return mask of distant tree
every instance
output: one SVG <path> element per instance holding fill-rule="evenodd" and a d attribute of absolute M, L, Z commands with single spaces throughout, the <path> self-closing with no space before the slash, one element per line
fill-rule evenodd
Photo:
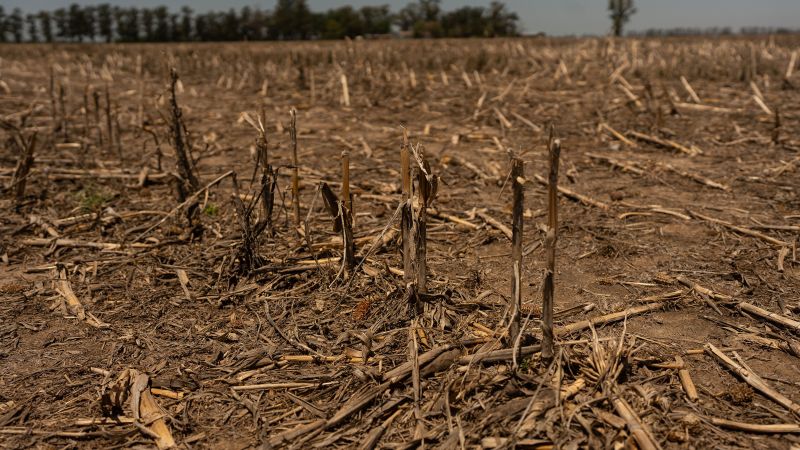
<path fill-rule="evenodd" d="M 39 42 L 39 32 L 37 24 L 37 16 L 33 14 L 27 14 L 25 17 L 25 22 L 26 20 L 28 38 L 30 42 Z"/>
<path fill-rule="evenodd" d="M 169 28 L 169 12 L 166 6 L 158 6 L 153 12 L 156 21 L 154 40 L 160 42 L 165 42 L 169 40 L 170 31 Z"/>
<path fill-rule="evenodd" d="M 5 12 L 5 11 L 2 5 L 0 5 L 0 42 L 6 42 L 7 40 L 6 34 L 7 30 L 6 22 L 7 18 Z"/>
<path fill-rule="evenodd" d="M 196 40 L 203 41 L 207 41 L 208 29 L 208 24 L 205 15 L 197 15 L 194 21 L 194 36 Z"/>
<path fill-rule="evenodd" d="M 223 40 L 230 41 L 241 39 L 241 29 L 239 17 L 234 9 L 230 8 L 222 17 L 222 28 Z"/>
<path fill-rule="evenodd" d="M 657 29 L 653 28 L 638 32 L 628 33 L 634 35 L 652 37 L 675 36 L 723 36 L 733 34 L 731 27 L 724 27 L 720 28 L 716 27 L 704 28 L 683 28 Z"/>
<path fill-rule="evenodd" d="M 136 7 L 126 8 L 114 7 L 112 11 L 115 23 L 116 23 L 116 30 L 120 41 L 127 42 L 135 42 L 140 40 L 140 32 L 139 11 Z"/>
<path fill-rule="evenodd" d="M 136 7 L 132 7 L 127 9 L 126 18 L 126 25 L 127 36 L 129 41 L 135 42 L 140 40 L 140 33 L 139 12 Z"/>
<path fill-rule="evenodd" d="M 84 27 L 85 34 L 90 40 L 94 42 L 97 34 L 97 17 L 96 19 L 97 8 L 93 6 L 88 6 L 84 8 L 83 16 L 84 22 Z"/>
<path fill-rule="evenodd" d="M 466 6 L 447 13 L 443 15 L 441 20 L 445 35 L 449 37 L 460 37 L 481 36 L 484 34 L 486 26 L 484 17 L 485 9 L 482 7 L 474 7 Z"/>
<path fill-rule="evenodd" d="M 8 18 L 8 25 L 7 27 L 16 43 L 22 42 L 23 34 L 23 24 L 24 22 L 21 10 L 18 8 L 14 8 L 11 15 Z"/>
<path fill-rule="evenodd" d="M 195 32 L 198 40 L 203 41 L 210 41 L 214 40 L 216 24 L 216 15 L 211 13 L 207 13 L 196 16 L 195 23 Z"/>
<path fill-rule="evenodd" d="M 173 42 L 180 41 L 180 32 L 181 34 L 180 27 L 179 18 L 178 14 L 170 13 L 168 18 L 169 32 L 169 36 L 168 41 Z"/>
<path fill-rule="evenodd" d="M 63 8 L 57 8 L 53 13 L 53 18 L 55 23 L 56 33 L 56 37 L 63 40 L 69 39 L 70 35 L 69 24 L 68 20 L 67 11 Z"/>
<path fill-rule="evenodd" d="M 143 33 L 143 40 L 146 41 L 151 42 L 156 40 L 155 35 L 155 20 L 154 11 L 149 8 L 142 8 L 140 12 L 141 17 L 140 17 L 142 33 Z"/>
<path fill-rule="evenodd" d="M 389 5 L 384 5 L 380 6 L 364 6 L 359 11 L 360 16 L 363 23 L 364 33 L 373 35 L 376 34 L 388 34 L 391 30 L 392 16 Z"/>
<path fill-rule="evenodd" d="M 403 31 L 412 31 L 415 37 L 440 37 L 443 33 L 441 21 L 441 0 L 417 0 L 417 3 L 410 3 L 400 11 L 397 17 L 397 23 Z"/>
<path fill-rule="evenodd" d="M 519 33 L 517 14 L 508 10 L 501 1 L 493 1 L 489 7 L 465 7 L 445 13 L 441 7 L 442 0 L 413 0 L 395 15 L 388 5 L 360 7 L 344 6 L 314 13 L 309 9 L 308 0 L 277 0 L 273 12 L 264 11 L 256 7 L 246 6 L 239 10 L 232 9 L 195 14 L 191 8 L 184 6 L 176 13 L 171 13 L 166 6 L 146 8 L 111 6 L 107 3 L 91 6 L 81 6 L 76 0 L 69 7 L 23 15 L 18 7 L 9 15 L 0 4 L 0 43 L 9 39 L 19 41 L 26 37 L 33 41 L 82 41 L 101 37 L 105 42 L 166 41 L 230 41 L 237 40 L 337 38 L 389 34 L 394 24 L 418 37 L 510 36 Z M 625 11 L 623 22 L 633 13 L 632 0 L 611 0 L 609 5 L 621 5 Z"/>
<path fill-rule="evenodd" d="M 486 19 L 487 21 L 487 27 L 485 31 L 485 36 L 491 37 L 500 36 L 516 36 L 519 32 L 518 24 L 519 16 L 514 12 L 507 11 L 506 5 L 498 1 L 492 1 L 488 10 Z"/>
<path fill-rule="evenodd" d="M 306 0 L 278 0 L 274 11 L 272 17 L 270 29 L 270 37 L 274 39 L 306 39 L 310 37 L 312 33 L 313 16 L 307 4 Z"/>
<path fill-rule="evenodd" d="M 225 14 L 221 12 L 213 12 L 208 14 L 211 19 L 209 23 L 212 24 L 211 30 L 211 36 L 213 41 L 223 41 L 227 40 L 227 35 L 225 27 Z"/>
<path fill-rule="evenodd" d="M 71 40 L 77 40 L 82 43 L 84 36 L 88 36 L 88 24 L 85 15 L 85 10 L 79 5 L 74 3 L 69 6 L 68 15 L 68 31 L 69 29 L 68 38 Z"/>
<path fill-rule="evenodd" d="M 118 6 L 113 6 L 112 10 L 111 8 L 112 21 L 115 25 L 114 33 L 116 34 L 117 39 L 121 41 L 126 28 L 125 21 L 126 21 L 125 14 L 126 16 L 125 9 Z"/>
<path fill-rule="evenodd" d="M 615 36 L 621 36 L 623 31 L 623 25 L 629 21 L 631 16 L 636 13 L 636 9 L 633 4 L 633 0 L 609 0 L 609 4 L 608 8 L 610 12 L 610 17 L 612 21 L 612 28 Z"/>
<path fill-rule="evenodd" d="M 180 40 L 185 41 L 190 41 L 192 38 L 193 29 L 192 31 L 192 16 L 193 12 L 191 8 L 187 6 L 181 7 L 181 17 L 180 36 Z"/>
<path fill-rule="evenodd" d="M 400 10 L 395 16 L 395 22 L 398 27 L 403 31 L 410 31 L 413 29 L 414 25 L 419 19 L 419 13 L 416 4 L 409 4 Z"/>
<path fill-rule="evenodd" d="M 269 13 L 257 8 L 254 12 L 249 26 L 251 27 L 254 34 L 254 40 L 262 40 L 267 39 L 271 17 Z"/>
<path fill-rule="evenodd" d="M 254 25 L 253 20 L 254 13 L 252 7 L 246 6 L 241 9 L 239 16 L 239 28 L 238 33 L 240 38 L 247 41 L 254 40 L 256 32 Z"/>
<path fill-rule="evenodd" d="M 103 37 L 106 42 L 111 42 L 114 36 L 113 29 L 113 25 L 112 10 L 110 5 L 106 3 L 107 4 L 101 4 L 96 7 L 96 15 L 97 29 L 99 36 Z"/>
<path fill-rule="evenodd" d="M 339 39 L 345 37 L 354 37 L 363 34 L 364 29 L 362 19 L 359 13 L 350 6 L 346 6 L 330 10 L 324 13 L 324 17 L 321 30 L 319 30 L 322 38 L 329 39 Z"/>
<path fill-rule="evenodd" d="M 41 11 L 37 14 L 39 22 L 42 36 L 45 42 L 53 42 L 53 33 L 51 15 L 48 11 Z"/>
<path fill-rule="evenodd" d="M 418 0 L 420 11 L 424 20 L 427 21 L 438 21 L 441 14 L 441 0 Z"/>
<path fill-rule="evenodd" d="M 223 15 L 217 12 L 209 12 L 198 16 L 195 18 L 195 27 L 197 39 L 203 41 L 220 41 L 225 40 L 225 35 L 223 27 Z"/>

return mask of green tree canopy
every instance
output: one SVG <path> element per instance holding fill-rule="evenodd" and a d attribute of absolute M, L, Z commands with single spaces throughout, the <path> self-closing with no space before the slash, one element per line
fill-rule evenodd
<path fill-rule="evenodd" d="M 187 5 L 173 12 L 165 6 L 147 7 L 130 7 L 112 6 L 107 3 L 86 6 L 75 3 L 53 10 L 23 15 L 18 7 L 8 15 L 0 4 L 0 42 L 30 40 L 82 42 L 99 38 L 106 42 L 226 41 L 249 40 L 340 39 L 346 37 L 369 36 L 389 34 L 398 29 L 409 32 L 416 37 L 510 36 L 518 33 L 518 16 L 508 10 L 502 2 L 495 1 L 488 7 L 464 7 L 448 12 L 442 9 L 441 0 L 414 0 L 395 14 L 388 5 L 355 7 L 345 6 L 321 12 L 312 12 L 307 0 L 278 0 L 273 10 L 267 11 L 247 5 L 240 10 L 210 11 L 197 14 Z"/>

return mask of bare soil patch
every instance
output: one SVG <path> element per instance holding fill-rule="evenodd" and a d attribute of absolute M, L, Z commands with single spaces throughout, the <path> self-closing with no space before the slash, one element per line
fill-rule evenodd
<path fill-rule="evenodd" d="M 800 222 L 800 97 L 795 67 L 799 38 L 786 36 L 719 39 L 577 40 L 534 39 L 226 44 L 0 46 L 0 112 L 3 122 L 0 175 L 3 185 L 0 256 L 0 447 L 125 448 L 147 446 L 195 448 L 509 448 L 693 447 L 788 448 L 800 445 L 800 327 L 800 273 L 796 245 Z M 489 218 L 511 227 L 510 148 L 525 161 L 525 189 L 522 288 L 525 347 L 539 345 L 547 215 L 546 187 L 536 179 L 548 174 L 548 125 L 562 142 L 555 282 L 556 360 L 548 366 L 535 350 L 482 362 L 469 356 L 506 348 L 512 274 L 511 241 Z M 440 179 L 427 222 L 427 294 L 411 298 L 402 274 L 400 227 L 402 126 Z M 322 182 L 341 196 L 341 151 L 349 151 L 356 269 L 342 272 L 343 245 L 319 190 Z M 199 182 L 179 199 L 168 68 L 181 76 L 176 92 Z M 271 228 L 255 235 L 253 259 L 244 261 L 242 247 L 266 218 L 260 200 L 259 134 L 250 122 L 263 121 L 268 159 L 277 175 Z M 295 224 L 291 176 L 298 167 L 301 231 Z M 31 145 L 34 159 L 19 196 L 19 165 Z M 289 109 L 297 108 L 297 167 L 293 163 Z M 235 172 L 241 204 L 253 209 L 246 221 L 237 205 L 230 170 Z M 740 369 L 733 369 L 712 350 L 717 349 Z M 697 399 L 690 398 L 687 376 L 695 384 Z"/>

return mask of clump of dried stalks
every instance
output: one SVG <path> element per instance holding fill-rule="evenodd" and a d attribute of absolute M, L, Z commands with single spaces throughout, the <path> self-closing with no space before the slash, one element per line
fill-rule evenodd
<path fill-rule="evenodd" d="M 197 176 L 187 129 L 184 122 L 182 112 L 177 100 L 176 87 L 179 80 L 178 74 L 175 68 L 170 68 L 170 131 L 173 142 L 173 149 L 175 153 L 177 174 L 176 179 L 176 189 L 177 199 L 179 203 L 184 202 L 193 193 L 199 189 L 199 182 Z M 192 213 L 195 209 L 193 206 L 187 209 L 187 217 L 191 219 Z"/>
<path fill-rule="evenodd" d="M 16 125 L 6 120 L 0 120 L 0 128 L 4 129 L 9 135 L 6 144 L 7 147 L 15 149 L 17 154 L 17 162 L 10 181 L 5 189 L 13 192 L 15 204 L 15 209 L 19 210 L 24 203 L 25 191 L 29 175 L 34 163 L 34 155 L 37 134 L 36 132 L 28 133 L 24 132 L 25 124 L 28 114 L 24 114 L 20 120 L 20 125 Z"/>
<path fill-rule="evenodd" d="M 233 192 L 232 199 L 236 212 L 241 231 L 241 237 L 234 260 L 236 264 L 235 274 L 239 276 L 247 276 L 253 270 L 261 266 L 262 260 L 258 253 L 258 238 L 265 228 L 264 226 L 253 227 L 252 220 L 252 214 L 257 203 L 252 201 L 245 205 L 240 195 L 240 190 L 235 172 L 231 177 Z M 236 277 L 232 277 L 230 283 L 235 284 Z"/>
<path fill-rule="evenodd" d="M 608 193 L 597 160 L 630 177 L 645 177 L 667 157 L 677 164 L 658 176 L 682 178 L 716 189 L 730 203 L 747 193 L 743 176 L 729 187 L 693 172 L 709 158 L 688 141 L 716 143 L 715 152 L 728 149 L 725 134 L 709 136 L 707 129 L 684 130 L 694 112 L 751 120 L 747 107 L 771 117 L 737 125 L 732 145 L 756 142 L 770 152 L 796 151 L 791 111 L 783 108 L 765 76 L 780 77 L 791 52 L 787 83 L 796 64 L 796 50 L 766 45 L 587 40 L 576 43 L 537 45 L 526 41 L 381 43 L 379 50 L 368 45 L 304 43 L 295 48 L 248 49 L 232 68 L 221 58 L 194 58 L 175 50 L 183 68 L 218 79 L 216 88 L 252 95 L 251 73 L 265 73 L 276 92 L 269 100 L 266 79 L 261 92 L 265 104 L 304 101 L 341 112 L 340 92 L 352 97 L 350 113 L 363 104 L 400 108 L 423 92 L 422 111 L 459 113 L 464 96 L 479 98 L 475 113 L 465 115 L 451 141 L 433 130 L 430 149 L 443 142 L 460 166 L 450 169 L 404 135 L 401 150 L 401 203 L 391 218 L 363 213 L 356 220 L 350 183 L 351 157 L 356 177 L 366 165 L 359 148 L 342 137 L 341 191 L 335 190 L 338 167 L 324 126 L 300 137 L 309 144 L 299 165 L 297 114 L 293 109 L 283 155 L 270 155 L 265 112 L 256 120 L 245 117 L 255 130 L 256 163 L 249 185 L 229 171 L 202 187 L 177 95 L 180 90 L 176 71 L 171 73 L 171 112 L 163 118 L 175 151 L 176 174 L 133 174 L 121 168 L 72 169 L 40 178 L 47 183 L 101 176 L 162 193 L 156 180 L 176 179 L 177 208 L 142 210 L 140 200 L 127 192 L 115 206 L 76 216 L 49 202 L 43 208 L 61 218 L 21 218 L 10 235 L 30 233 L 11 254 L 11 264 L 52 274 L 52 287 L 65 300 L 64 317 L 74 316 L 97 328 L 142 326 L 133 336 L 90 334 L 113 345 L 109 366 L 130 360 L 175 382 L 175 389 L 194 390 L 190 402 L 167 404 L 172 423 L 159 411 L 133 418 L 143 402 L 116 400 L 105 371 L 103 403 L 111 419 L 75 421 L 75 426 L 136 426 L 146 437 L 170 443 L 154 426 L 158 419 L 182 433 L 206 419 L 235 429 L 253 445 L 309 447 L 362 446 L 607 447 L 630 445 L 656 449 L 668 438 L 699 446 L 684 428 L 677 438 L 668 428 L 689 424 L 689 420 L 662 421 L 655 437 L 646 425 L 690 409 L 708 414 L 719 400 L 692 387 L 690 368 L 696 351 L 644 360 L 632 358 L 634 337 L 599 337 L 594 327 L 661 310 L 687 299 L 687 289 L 623 300 L 643 303 L 620 311 L 599 300 L 568 307 L 555 300 L 559 192 L 564 198 L 565 260 L 578 265 L 585 257 L 611 271 L 613 255 L 595 251 L 597 241 L 642 248 L 621 241 L 644 229 L 641 239 L 663 244 L 660 220 L 687 226 L 707 224 L 736 247 L 737 259 L 765 249 L 745 242 L 750 238 L 775 245 L 777 275 L 759 271 L 756 277 L 776 286 L 792 283 L 794 224 L 738 224 L 698 213 L 680 213 L 681 196 L 663 199 L 673 206 L 641 206 Z M 598 107 L 598 127 L 568 124 L 567 137 L 617 146 L 614 157 L 573 152 L 563 161 L 568 183 L 558 185 L 559 147 L 554 139 L 524 164 L 546 193 L 532 188 L 525 205 L 522 158 L 513 159 L 511 228 L 486 193 L 503 175 L 491 149 L 539 135 L 551 111 L 526 106 L 532 94 L 563 108 L 574 92 Z M 730 313 L 770 322 L 770 327 L 748 328 L 715 316 L 739 343 L 753 343 L 784 356 L 796 355 L 794 307 L 780 302 L 781 314 L 745 303 L 688 280 L 702 273 L 672 280 L 626 270 L 612 281 L 640 292 L 680 281 L 720 317 Z M 231 175 L 233 213 L 212 219 L 214 237 L 202 236 L 202 251 L 170 230 L 142 239 L 181 210 L 192 211 L 199 197 Z M 33 166 L 34 126 L 17 126 L 8 143 L 18 167 L 11 174 L 17 207 L 25 204 L 25 180 L 41 172 Z M 705 347 L 709 356 L 792 414 L 797 405 L 741 362 L 727 357 L 728 348 Z M 373 172 L 352 186 L 365 199 L 363 211 L 392 212 L 396 182 L 375 181 Z M 797 433 L 795 424 L 747 424 L 726 419 L 694 417 L 691 427 L 707 424 L 707 436 L 723 436 L 720 427 L 764 433 Z M 53 141 L 74 138 L 68 87 L 52 86 Z M 765 88 L 756 103 L 723 90 L 711 105 L 710 81 L 742 75 Z M 133 65 L 130 49 L 89 55 L 104 64 L 100 78 L 89 64 L 78 63 L 88 76 L 108 81 Z M 120 150 L 119 121 L 129 108 L 117 104 L 105 95 L 106 129 L 94 138 L 106 151 Z M 370 123 L 361 139 L 371 169 L 393 174 L 393 163 L 383 163 L 383 143 L 369 148 L 384 123 Z M 171 307 L 175 291 L 189 299 L 208 299 L 225 308 L 200 309 L 190 328 L 180 325 L 188 310 Z M 291 169 L 291 197 L 285 226 L 274 218 L 280 199 L 277 167 Z M 522 291 L 540 280 L 521 262 L 540 247 L 544 276 L 541 317 L 538 297 Z M 144 393 L 153 378 L 127 371 L 116 384 L 122 398 Z M 484 250 L 504 234 L 511 239 L 511 264 L 501 259 L 496 270 Z M 19 325 L 35 333 L 39 325 L 25 317 L 0 324 L 0 337 L 15 336 Z M 403 242 L 402 270 L 392 251 L 397 217 Z M 1 433 L 32 436 L 29 424 L 21 418 L 15 427 L 0 426 Z M 507 288 L 508 266 L 513 267 L 511 310 L 493 281 Z M 690 268 L 698 256 L 672 245 L 678 263 Z M 526 306 L 533 321 L 542 318 L 542 331 L 527 329 L 519 319 Z M 766 171 L 776 177 L 795 170 L 796 158 Z M 439 174 L 448 177 L 448 190 L 433 209 Z M 18 409 L 0 402 L 0 420 L 18 420 Z M 436 57 L 406 62 L 404 45 Z M 544 216 L 541 235 L 522 236 L 523 223 L 535 224 Z M 650 80 L 668 76 L 690 96 L 682 100 L 671 86 Z M 94 124 L 100 131 L 101 94 L 94 91 Z M 58 150 L 91 148 L 91 136 L 82 143 L 62 143 Z M 150 355 L 169 346 L 179 348 L 155 363 Z M 164 311 L 167 328 L 159 322 L 148 321 L 153 310 Z M 320 218 L 313 206 L 320 195 L 329 217 Z M 84 129 L 89 121 L 89 90 L 84 90 Z M 60 437 L 106 439 L 93 431 Z M 470 211 L 466 204 L 476 198 L 488 209 Z M 772 214 L 752 204 L 753 219 Z M 735 281 L 759 294 L 742 273 Z M 52 371 L 58 380 L 71 369 L 60 365 Z M 143 127 L 160 153 L 155 129 Z M 331 218 L 335 237 L 319 226 Z M 656 378 L 666 395 L 652 395 Z M 330 75 L 315 87 L 314 73 Z M 320 185 L 309 205 L 305 194 Z M 262 301 L 270 328 L 262 326 Z M 49 156 L 38 147 L 37 164 Z M 619 222 L 644 215 L 643 223 Z M 160 392 L 175 400 L 183 392 Z M 79 385 L 68 382 L 66 397 Z M 655 193 L 647 183 L 642 198 Z M 603 312 L 571 320 L 598 308 Z M 715 123 L 726 130 L 732 119 Z M 732 164 L 714 155 L 714 164 Z M 296 73 L 305 77 L 297 91 Z M 207 439 L 186 434 L 184 441 Z M 589 341 L 577 335 L 591 329 Z M 668 401 L 684 404 L 670 411 Z M 39 257 L 43 266 L 26 265 Z M 494 275 L 482 277 L 486 264 Z"/>

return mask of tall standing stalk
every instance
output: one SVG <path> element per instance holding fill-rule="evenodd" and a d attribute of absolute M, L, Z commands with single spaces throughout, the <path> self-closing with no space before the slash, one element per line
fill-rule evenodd
<path fill-rule="evenodd" d="M 137 65 L 136 73 L 138 80 L 138 106 L 136 120 L 137 124 L 135 125 L 140 128 L 144 127 L 144 90 L 145 92 L 144 79 L 143 60 L 141 54 L 137 54 Z"/>
<path fill-rule="evenodd" d="M 57 104 L 55 90 L 55 82 L 54 69 L 52 65 L 50 68 L 49 86 L 49 90 L 51 106 L 51 117 L 52 121 L 51 126 L 51 137 L 53 142 L 57 141 L 56 140 L 56 136 L 58 128 L 58 119 Z"/>
<path fill-rule="evenodd" d="M 418 186 L 420 187 L 418 197 L 418 210 L 412 210 L 414 214 L 414 223 L 412 228 L 414 232 L 414 244 L 415 258 L 414 256 L 416 279 L 416 291 L 419 293 L 427 293 L 427 206 L 429 202 L 427 190 L 425 187 L 427 182 L 425 173 L 419 168 L 414 168 L 418 175 Z"/>
<path fill-rule="evenodd" d="M 400 153 L 401 165 L 401 189 L 403 205 L 401 211 L 401 231 L 403 258 L 404 280 L 407 285 L 413 281 L 412 270 L 412 259 L 411 250 L 412 246 L 411 235 L 411 226 L 412 222 L 411 207 L 411 188 L 410 165 L 409 142 L 407 129 L 403 128 L 403 142 Z"/>
<path fill-rule="evenodd" d="M 345 150 L 341 152 L 342 164 L 342 200 L 349 214 L 352 216 L 352 199 L 350 191 L 350 163 L 349 152 Z"/>
<path fill-rule="evenodd" d="M 268 145 L 268 141 L 266 133 L 263 126 L 264 121 L 260 121 L 257 128 L 259 135 L 256 140 L 256 147 L 258 151 L 258 160 L 262 170 L 261 183 L 261 197 L 263 220 L 263 226 L 266 230 L 269 236 L 273 236 L 274 232 L 272 219 L 274 204 L 274 195 L 276 187 L 275 175 L 272 167 L 269 162 Z"/>
<path fill-rule="evenodd" d="M 84 140 L 88 140 L 89 130 L 89 119 L 88 115 L 89 105 L 89 86 L 87 83 L 84 88 L 83 97 L 83 108 L 82 113 L 84 125 L 83 130 L 83 134 L 82 136 Z"/>
<path fill-rule="evenodd" d="M 113 134 L 113 128 L 111 108 L 110 93 L 109 86 L 106 82 L 105 89 L 105 104 L 106 122 L 107 128 L 108 146 L 107 148 L 109 152 L 112 152 L 114 143 Z M 118 155 L 120 159 L 121 161 L 121 155 Z"/>
<path fill-rule="evenodd" d="M 344 272 L 347 277 L 355 265 L 355 246 L 353 238 L 352 225 L 352 207 L 350 189 L 350 173 L 349 152 L 343 151 L 341 155 L 342 159 L 342 189 L 341 193 L 342 197 L 339 213 L 342 224 L 343 252 Z"/>
<path fill-rule="evenodd" d="M 199 182 L 195 174 L 190 150 L 184 138 L 185 129 L 182 118 L 182 111 L 177 102 L 176 91 L 176 87 L 178 80 L 178 72 L 172 67 L 170 73 L 171 85 L 170 83 L 171 129 L 178 173 L 180 177 L 176 184 L 177 188 L 178 200 L 181 202 L 185 201 L 188 196 L 197 191 L 199 187 Z M 113 141 L 111 139 L 110 112 L 109 114 L 109 146 L 111 146 Z M 187 216 L 191 217 L 192 208 L 187 210 Z"/>
<path fill-rule="evenodd" d="M 115 139 L 115 143 L 118 156 L 121 166 L 124 166 L 123 155 L 121 140 L 121 136 L 122 130 L 120 124 L 119 104 L 115 103 L 114 121 L 115 127 L 115 134 L 114 132 Z"/>
<path fill-rule="evenodd" d="M 523 219 L 523 215 L 524 193 L 523 188 L 524 178 L 524 170 L 523 161 L 517 157 L 513 157 L 512 162 L 511 175 L 513 191 L 512 223 L 512 311 L 509 331 L 510 337 L 510 344 L 514 349 L 521 332 L 521 310 L 522 302 L 521 283 L 522 261 Z"/>
<path fill-rule="evenodd" d="M 314 71 L 313 67 L 309 66 L 309 72 L 310 94 L 310 100 L 312 106 L 316 103 L 316 88 Z"/>
<path fill-rule="evenodd" d="M 343 105 L 346 107 L 350 107 L 350 98 L 347 78 L 345 74 L 341 73 L 342 97 Z"/>
<path fill-rule="evenodd" d="M 68 127 L 69 127 L 67 114 L 68 108 L 66 102 L 66 95 L 64 85 L 60 83 L 59 88 L 59 98 L 61 110 L 61 129 L 63 142 L 69 142 L 69 136 Z"/>
<path fill-rule="evenodd" d="M 416 200 L 412 200 L 411 206 L 413 243 L 414 257 L 414 267 L 416 278 L 416 293 L 427 293 L 427 209 L 435 198 L 438 185 L 438 179 L 432 172 L 431 168 L 424 155 L 424 148 L 419 144 L 415 147 L 411 147 L 414 157 L 414 171 L 417 181 Z"/>
<path fill-rule="evenodd" d="M 93 94 L 94 110 L 94 127 L 96 128 L 97 136 L 97 140 L 99 148 L 104 148 L 102 128 L 100 120 L 100 93 L 96 90 L 94 90 L 92 96 Z"/>
<path fill-rule="evenodd" d="M 290 135 L 292 146 L 292 161 L 293 165 L 292 176 L 292 201 L 294 221 L 296 229 L 300 229 L 300 214 L 299 191 L 299 165 L 297 147 L 297 140 L 296 117 L 297 113 L 295 108 L 291 108 L 290 113 Z"/>
<path fill-rule="evenodd" d="M 13 137 L 10 141 L 19 150 L 19 157 L 9 185 L 9 189 L 13 189 L 15 201 L 15 210 L 19 211 L 24 202 L 27 180 L 34 162 L 34 151 L 36 143 L 36 135 L 35 133 L 27 140 L 20 129 L 12 129 L 8 131 L 14 133 Z"/>
<path fill-rule="evenodd" d="M 553 360 L 554 350 L 553 317 L 554 301 L 554 287 L 555 257 L 558 221 L 557 212 L 557 187 L 560 152 L 560 140 L 552 140 L 552 128 L 549 150 L 549 156 L 550 168 L 548 180 L 548 229 L 545 241 L 545 246 L 547 258 L 546 265 L 546 271 L 543 289 L 542 326 L 542 359 L 547 362 Z"/>

